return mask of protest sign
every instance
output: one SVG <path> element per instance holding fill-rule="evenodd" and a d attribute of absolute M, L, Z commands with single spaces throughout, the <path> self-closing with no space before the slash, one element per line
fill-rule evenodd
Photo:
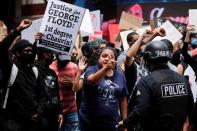
<path fill-rule="evenodd" d="M 89 41 L 97 40 L 98 39 L 102 39 L 102 31 L 95 31 L 94 34 L 89 36 Z"/>
<path fill-rule="evenodd" d="M 104 18 L 104 14 L 101 14 L 101 19 L 100 24 L 101 22 L 101 27 L 102 29 L 102 25 Z"/>
<path fill-rule="evenodd" d="M 90 15 L 89 9 L 86 9 L 82 22 L 80 29 L 81 35 L 82 36 L 87 36 L 93 34 L 94 34 L 93 27 L 92 28 L 92 23 Z"/>
<path fill-rule="evenodd" d="M 151 26 L 144 26 L 136 30 L 136 34 L 137 32 L 140 36 L 141 35 L 145 32 L 143 31 L 150 30 L 151 30 Z"/>
<path fill-rule="evenodd" d="M 187 30 L 187 24 L 177 22 L 173 21 L 170 20 L 171 24 L 172 23 L 176 29 L 182 28 L 183 30 Z"/>
<path fill-rule="evenodd" d="M 110 42 L 113 43 L 114 43 L 116 39 L 119 34 L 120 31 L 119 26 L 118 24 L 109 24 L 109 28 L 108 26 L 109 30 L 109 34 Z"/>
<path fill-rule="evenodd" d="M 120 36 L 122 41 L 123 48 L 124 50 L 128 50 L 129 48 L 129 46 L 127 40 L 127 36 L 128 34 L 134 32 L 131 30 L 126 31 L 120 32 Z"/>
<path fill-rule="evenodd" d="M 196 75 L 194 71 L 190 65 L 188 65 L 188 66 L 185 70 L 183 75 L 185 76 L 189 76 L 190 87 L 193 94 L 194 99 L 193 99 L 195 103 L 197 99 L 197 87 L 196 89 L 197 85 L 196 80 Z"/>
<path fill-rule="evenodd" d="M 152 29 L 154 29 L 161 26 L 164 22 L 165 24 L 166 19 L 159 18 L 155 18 L 157 19 L 150 20 L 150 25 Z"/>
<path fill-rule="evenodd" d="M 153 20 L 150 20 L 150 25 L 152 29 L 154 29 L 158 27 L 159 27 L 168 20 L 173 24 L 176 29 L 183 28 L 181 29 L 186 30 L 186 27 L 187 25 L 183 23 L 178 23 L 180 22 L 173 21 L 166 17 L 167 18 L 157 18 Z"/>
<path fill-rule="evenodd" d="M 183 35 L 173 26 L 171 22 L 167 20 L 164 24 L 161 25 L 162 29 L 163 27 L 166 33 L 166 36 L 162 37 L 158 36 L 152 40 L 156 40 L 167 39 L 172 42 L 173 45 L 183 37 Z"/>
<path fill-rule="evenodd" d="M 92 27 L 94 31 L 100 31 L 101 29 L 101 17 L 100 10 L 94 10 L 96 11 L 91 11 L 90 14 L 91 19 L 92 23 Z"/>
<path fill-rule="evenodd" d="M 44 15 L 41 26 L 40 31 L 43 35 L 40 45 L 47 47 L 55 51 L 60 52 L 67 54 L 70 53 L 75 43 L 77 36 L 85 11 L 85 9 L 77 6 L 60 1 L 54 0 L 49 0 Z"/>
<path fill-rule="evenodd" d="M 31 26 L 27 28 L 21 32 L 21 38 L 24 39 L 25 39 L 31 42 L 32 43 L 36 42 L 35 41 L 35 39 L 34 35 L 38 32 L 39 32 L 42 21 L 42 18 L 35 20 L 33 20 Z"/>
<path fill-rule="evenodd" d="M 119 24 L 119 28 L 122 29 L 131 29 L 136 27 L 140 28 L 142 26 L 143 20 L 144 19 L 138 18 L 138 17 L 127 13 L 123 11 L 121 15 L 120 21 Z"/>
<path fill-rule="evenodd" d="M 98 10 L 90 12 L 89 11 L 87 8 L 83 19 L 82 24 L 80 28 L 81 35 L 82 37 L 92 35 L 96 34 L 94 32 L 100 31 L 101 29 L 101 17 L 100 10 Z"/>
<path fill-rule="evenodd" d="M 197 9 L 189 9 L 189 25 L 194 25 L 195 26 L 195 30 L 192 32 L 197 33 L 197 18 L 196 20 L 197 16 Z"/>

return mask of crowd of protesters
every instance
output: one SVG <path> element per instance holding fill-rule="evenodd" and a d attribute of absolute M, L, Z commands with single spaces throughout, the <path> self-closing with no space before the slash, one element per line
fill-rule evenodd
<path fill-rule="evenodd" d="M 42 33 L 31 34 L 35 36 L 35 42 L 31 43 L 27 40 L 20 38 L 21 31 L 31 26 L 32 22 L 30 19 L 23 19 L 14 31 L 9 32 L 5 31 L 5 35 L 1 37 L 0 50 L 0 131 L 84 131 L 118 131 L 122 130 L 127 131 L 197 131 L 197 107 L 196 103 L 197 87 L 196 80 L 190 81 L 191 77 L 196 77 L 197 71 L 196 49 L 197 45 L 196 40 L 197 36 L 190 31 L 195 28 L 191 25 L 186 26 L 188 30 L 178 29 L 183 34 L 183 38 L 173 45 L 169 40 L 165 39 L 155 41 L 154 38 L 158 36 L 163 37 L 167 34 L 164 29 L 160 27 L 150 30 L 145 30 L 142 34 L 138 34 L 135 30 L 127 35 L 128 50 L 123 50 L 123 46 L 116 48 L 115 44 L 103 39 L 79 43 L 80 47 L 74 47 L 70 55 L 61 53 L 55 52 L 46 47 L 40 47 L 39 43 L 42 38 Z M 5 24 L 1 21 L 0 28 L 5 28 Z"/>

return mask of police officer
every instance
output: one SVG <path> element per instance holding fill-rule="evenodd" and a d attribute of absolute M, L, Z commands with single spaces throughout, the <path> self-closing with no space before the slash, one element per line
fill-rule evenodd
<path fill-rule="evenodd" d="M 151 72 L 150 74 L 142 78 L 136 86 L 135 93 L 136 97 L 133 104 L 133 110 L 129 114 L 127 119 L 120 121 L 118 127 L 121 128 L 132 126 L 133 124 L 140 123 L 144 131 L 182 131 L 184 123 L 186 123 L 187 118 L 189 115 L 193 106 L 193 97 L 189 85 L 188 81 L 182 76 L 175 72 L 169 69 L 166 62 L 170 59 L 171 55 L 167 46 L 163 41 L 151 41 L 145 48 L 143 57 L 148 68 Z"/>

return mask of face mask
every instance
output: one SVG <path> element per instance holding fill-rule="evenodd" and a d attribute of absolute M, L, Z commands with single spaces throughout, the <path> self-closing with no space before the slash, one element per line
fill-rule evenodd
<path fill-rule="evenodd" d="M 62 61 L 58 60 L 58 63 L 62 69 L 63 68 L 71 61 L 69 60 L 64 60 Z"/>
<path fill-rule="evenodd" d="M 76 56 L 71 56 L 71 61 L 75 63 L 77 63 L 77 60 Z"/>
<path fill-rule="evenodd" d="M 53 57 L 49 57 L 47 58 L 46 59 L 46 64 L 49 65 L 52 63 L 54 58 Z"/>
<path fill-rule="evenodd" d="M 25 64 L 32 64 L 34 62 L 35 56 L 34 54 L 20 53 L 20 56 L 18 58 L 19 61 Z"/>

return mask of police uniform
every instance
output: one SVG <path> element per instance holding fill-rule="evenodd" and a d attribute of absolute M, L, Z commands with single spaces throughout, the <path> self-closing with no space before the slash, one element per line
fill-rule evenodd
<path fill-rule="evenodd" d="M 136 86 L 134 93 L 135 93 L 135 100 L 133 100 L 133 108 L 130 112 L 128 118 L 123 121 L 124 125 L 127 127 L 134 125 L 132 124 L 140 123 L 144 131 L 182 131 L 183 124 L 186 120 L 186 118 L 190 113 L 193 106 L 193 98 L 189 83 L 184 77 L 173 71 L 169 69 L 169 67 L 165 64 L 158 64 L 151 73 L 141 79 Z M 156 53 L 159 57 L 161 54 Z M 146 47 L 145 50 L 146 52 Z"/>

